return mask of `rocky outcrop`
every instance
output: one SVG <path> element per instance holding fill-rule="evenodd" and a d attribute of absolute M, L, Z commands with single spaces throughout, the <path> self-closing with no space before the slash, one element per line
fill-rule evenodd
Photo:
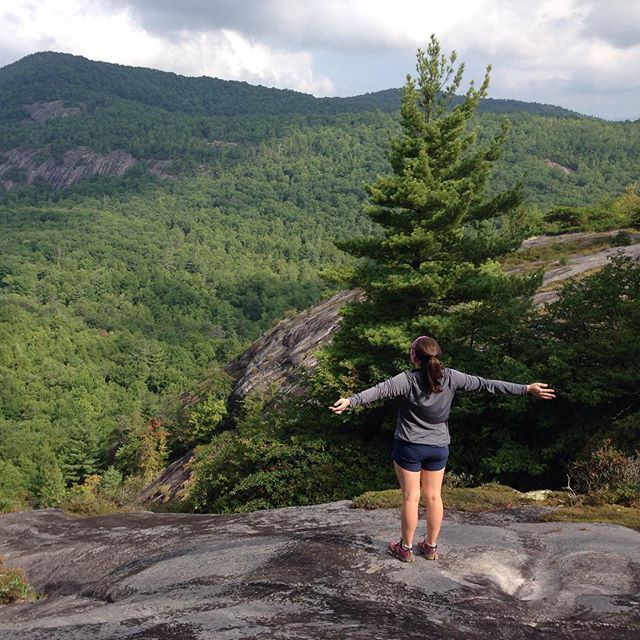
<path fill-rule="evenodd" d="M 315 368 L 317 362 L 314 352 L 322 345 L 326 343 L 339 324 L 340 318 L 339 309 L 347 303 L 362 300 L 365 296 L 360 289 L 340 292 L 291 318 L 285 318 L 254 342 L 249 349 L 226 365 L 225 370 L 235 380 L 229 399 L 230 408 L 233 410 L 241 399 L 251 392 L 258 391 L 267 391 L 273 387 L 277 388 L 279 394 L 292 394 L 301 393 L 301 377 Z"/>
<path fill-rule="evenodd" d="M 25 111 L 29 112 L 30 118 L 28 121 L 39 123 L 45 122 L 52 119 L 63 118 L 78 115 L 83 112 L 80 107 L 65 107 L 63 100 L 58 100 L 47 102 L 39 102 L 24 106 Z"/>
<path fill-rule="evenodd" d="M 549 159 L 544 159 L 543 161 L 546 166 L 550 168 L 554 168 L 558 169 L 567 175 L 575 173 L 575 170 L 568 167 L 564 166 Z"/>
<path fill-rule="evenodd" d="M 173 168 L 175 163 L 171 160 L 158 160 L 149 167 L 149 171 L 160 179 L 167 180 L 175 179 L 176 177 Z"/>
<path fill-rule="evenodd" d="M 39 183 L 49 184 L 57 188 L 64 188 L 84 179 L 96 176 L 122 176 L 138 162 L 130 153 L 117 149 L 104 155 L 85 147 L 76 147 L 65 152 L 60 160 L 52 156 L 49 149 L 14 149 L 0 153 L 0 183 L 8 190 L 24 185 Z"/>
<path fill-rule="evenodd" d="M 72 518 L 55 509 L 0 515 L 0 550 L 9 566 L 25 568 L 31 585 L 47 597 L 37 601 L 0 607 L 0 636 L 4 640 L 134 640 L 327 639 L 373 640 L 443 638 L 450 640 L 593 640 L 599 639 L 636 640 L 640 635 L 640 533 L 614 525 L 583 523 L 536 522 L 541 508 L 508 509 L 479 515 L 447 512 L 439 542 L 441 558 L 435 562 L 418 557 L 414 563 L 401 563 L 386 554 L 387 541 L 398 538 L 399 515 L 396 510 L 362 511 L 345 501 L 321 505 L 228 515 L 129 513 L 86 518 Z"/>
<path fill-rule="evenodd" d="M 619 230 L 595 233 L 591 232 L 532 237 L 523 242 L 519 250 L 524 250 L 552 245 L 569 244 L 582 250 L 594 248 L 588 253 L 568 257 L 562 261 L 556 261 L 549 264 L 543 265 L 545 270 L 541 290 L 534 297 L 534 302 L 537 306 L 555 301 L 558 297 L 559 289 L 566 281 L 601 268 L 615 255 L 624 255 L 636 260 L 640 260 L 640 232 L 631 230 L 626 232 L 629 246 L 620 247 L 596 248 L 601 242 L 620 234 Z M 524 269 L 520 267 L 509 270 L 514 274 Z M 530 270 L 531 265 L 525 267 Z"/>

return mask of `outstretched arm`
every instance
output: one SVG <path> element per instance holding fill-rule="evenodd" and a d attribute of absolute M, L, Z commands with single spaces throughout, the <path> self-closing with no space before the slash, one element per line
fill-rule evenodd
<path fill-rule="evenodd" d="M 452 369 L 450 370 L 454 387 L 458 390 L 464 391 L 498 393 L 514 395 L 523 395 L 530 394 L 542 399 L 549 400 L 555 398 L 555 391 L 546 384 L 537 382 L 528 385 L 520 384 L 499 380 L 493 380 L 467 374 Z"/>
<path fill-rule="evenodd" d="M 332 412 L 337 414 L 341 413 L 348 408 L 362 404 L 367 404 L 383 398 L 388 398 L 400 396 L 406 394 L 410 388 L 410 384 L 408 379 L 406 373 L 401 373 L 393 377 L 379 383 L 375 386 L 355 394 L 347 398 L 341 398 L 329 407 Z"/>

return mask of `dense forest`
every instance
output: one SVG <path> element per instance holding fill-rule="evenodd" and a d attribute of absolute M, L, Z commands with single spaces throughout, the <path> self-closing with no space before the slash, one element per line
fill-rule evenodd
<path fill-rule="evenodd" d="M 388 146 L 400 129 L 400 91 L 394 90 L 345 99 L 318 99 L 294 92 L 92 62 L 75 56 L 39 53 L 0 69 L 0 499 L 0 509 L 53 505 L 98 473 L 106 485 L 119 486 L 123 477 L 150 479 L 169 456 L 211 439 L 225 412 L 220 403 L 227 384 L 218 369 L 282 316 L 304 308 L 345 283 L 323 280 L 321 272 L 352 269 L 358 258 L 341 251 L 335 244 L 360 236 L 382 237 L 382 228 L 364 212 L 365 187 L 388 170 Z M 553 106 L 490 100 L 483 95 L 471 120 L 481 145 L 500 135 L 506 117 L 510 129 L 486 187 L 489 197 L 523 183 L 522 201 L 513 215 L 525 223 L 503 250 L 513 249 L 526 233 L 628 226 L 637 222 L 635 191 L 627 189 L 640 176 L 640 124 L 597 121 Z M 380 447 L 364 447 L 359 437 L 371 438 L 371 422 L 389 420 L 380 414 L 353 426 L 353 436 L 338 435 L 307 407 L 279 408 L 255 450 L 226 430 L 212 462 L 203 455 L 202 479 L 233 457 L 254 466 L 257 459 L 305 460 L 333 477 L 351 478 L 316 496 L 307 485 L 297 499 L 322 499 L 369 487 L 348 471 L 347 453 L 357 449 L 363 460 L 380 461 L 387 433 L 376 433 Z M 509 437 L 500 453 L 486 449 L 482 469 L 468 452 L 484 450 L 475 439 L 493 405 L 480 418 L 476 409 L 460 407 L 466 435 L 458 460 L 459 470 L 525 482 L 547 473 L 549 464 L 576 442 L 568 431 L 560 452 L 542 438 L 534 444 Z M 43 178 L 29 184 L 29 165 L 12 160 L 11 151 L 34 150 L 38 161 L 64 167 L 66 152 L 80 147 L 104 154 L 119 149 L 132 155 L 136 164 L 123 175 L 93 177 L 61 188 Z M 501 353 L 499 371 L 506 373 L 556 373 L 537 369 L 524 340 L 535 321 L 522 319 L 518 366 Z M 548 334 L 580 324 L 571 296 L 592 295 L 570 290 L 544 321 L 559 315 L 558 325 L 543 325 Z M 178 419 L 180 394 L 205 380 L 211 381 L 210 396 L 190 417 Z M 248 406 L 235 431 L 255 438 L 266 418 L 258 406 Z M 599 287 L 637 276 L 631 264 L 620 264 L 607 270 Z M 33 106 L 61 101 L 67 111 L 39 122 L 31 117 Z M 268 505 L 249 496 L 218 504 L 217 509 Z M 524 424 L 531 416 L 499 401 L 503 413 Z M 339 391 L 327 370 L 321 369 L 326 390 Z M 387 467 L 369 480 L 382 486 L 389 479 Z M 237 488 L 228 477 L 217 490 L 232 494 Z M 193 504 L 216 508 L 196 491 Z M 530 445 L 545 453 L 541 460 L 526 453 Z M 490 224 L 499 230 L 507 218 L 496 216 Z M 577 407 L 564 407 L 575 425 Z M 238 461 L 238 483 L 248 474 Z M 296 501 L 285 493 L 275 504 Z M 151 170 L 162 160 L 164 174 Z M 601 425 L 605 406 L 596 412 Z"/>

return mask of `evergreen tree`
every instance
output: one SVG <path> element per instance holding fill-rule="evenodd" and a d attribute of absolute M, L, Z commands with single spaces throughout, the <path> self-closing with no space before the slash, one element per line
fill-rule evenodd
<path fill-rule="evenodd" d="M 456 365 L 473 367 L 478 373 L 487 366 L 506 365 L 516 351 L 517 329 L 529 308 L 541 275 L 514 277 L 505 274 L 495 259 L 519 244 L 523 236 L 519 221 L 522 192 L 520 184 L 491 197 L 487 196 L 487 183 L 493 163 L 499 158 L 509 129 L 506 122 L 492 139 L 481 144 L 471 123 L 480 100 L 487 95 L 490 66 L 479 89 L 471 82 L 465 97 L 454 106 L 454 97 L 462 82 L 464 64 L 456 65 L 456 53 L 444 56 L 434 35 L 425 51 L 417 50 L 417 80 L 408 75 L 402 96 L 400 135 L 392 141 L 389 156 L 391 171 L 366 187 L 370 199 L 365 213 L 381 227 L 376 236 L 343 241 L 338 246 L 361 259 L 352 269 L 328 273 L 344 285 L 365 289 L 366 301 L 346 306 L 342 323 L 331 348 L 331 356 L 343 376 L 348 371 L 355 386 L 375 382 L 407 367 L 408 351 L 413 337 L 427 333 L 442 341 L 446 357 Z M 514 366 L 498 366 L 503 373 L 513 374 Z"/>

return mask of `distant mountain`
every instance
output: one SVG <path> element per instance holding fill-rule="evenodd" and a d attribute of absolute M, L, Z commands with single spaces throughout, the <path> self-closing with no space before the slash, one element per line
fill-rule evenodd
<path fill-rule="evenodd" d="M 353 143 L 363 146 L 360 163 L 367 180 L 384 167 L 389 138 L 397 131 L 400 88 L 345 98 L 316 98 L 308 94 L 204 77 L 192 78 L 161 71 L 92 61 L 80 56 L 48 52 L 33 54 L 0 69 L 0 203 L 11 202 L 25 194 L 38 202 L 63 190 L 78 189 L 87 194 L 130 192 L 146 181 L 171 180 L 186 176 L 219 174 L 241 163 L 251 168 L 259 157 L 267 163 L 274 147 L 284 146 L 302 154 L 305 170 L 322 155 L 325 168 L 329 156 L 343 164 L 342 178 L 354 171 Z M 639 163 L 637 151 L 640 132 L 636 122 L 615 123 L 588 117 L 559 107 L 501 99 L 486 99 L 480 105 L 478 117 L 480 139 L 495 133 L 506 115 L 512 124 L 504 154 L 497 165 L 492 184 L 498 189 L 523 180 L 531 202 L 538 204 L 590 204 L 637 181 Z M 350 188 L 360 194 L 360 183 L 352 182 Z M 332 139 L 308 144 L 313 137 Z"/>
<path fill-rule="evenodd" d="M 392 89 L 346 98 L 319 98 L 299 92 L 251 85 L 245 82 L 230 81 L 207 77 L 187 77 L 164 71 L 95 61 L 80 56 L 51 52 L 40 52 L 25 57 L 0 69 L 0 122 L 20 121 L 29 116 L 29 105 L 63 100 L 69 107 L 91 109 L 118 100 L 131 101 L 184 115 L 215 116 L 306 114 L 332 114 L 375 110 L 392 111 L 398 109 L 400 104 L 400 89 Z M 510 100 L 487 99 L 482 104 L 481 111 L 501 113 L 518 112 L 565 117 L 584 117 L 577 113 L 560 107 Z"/>

